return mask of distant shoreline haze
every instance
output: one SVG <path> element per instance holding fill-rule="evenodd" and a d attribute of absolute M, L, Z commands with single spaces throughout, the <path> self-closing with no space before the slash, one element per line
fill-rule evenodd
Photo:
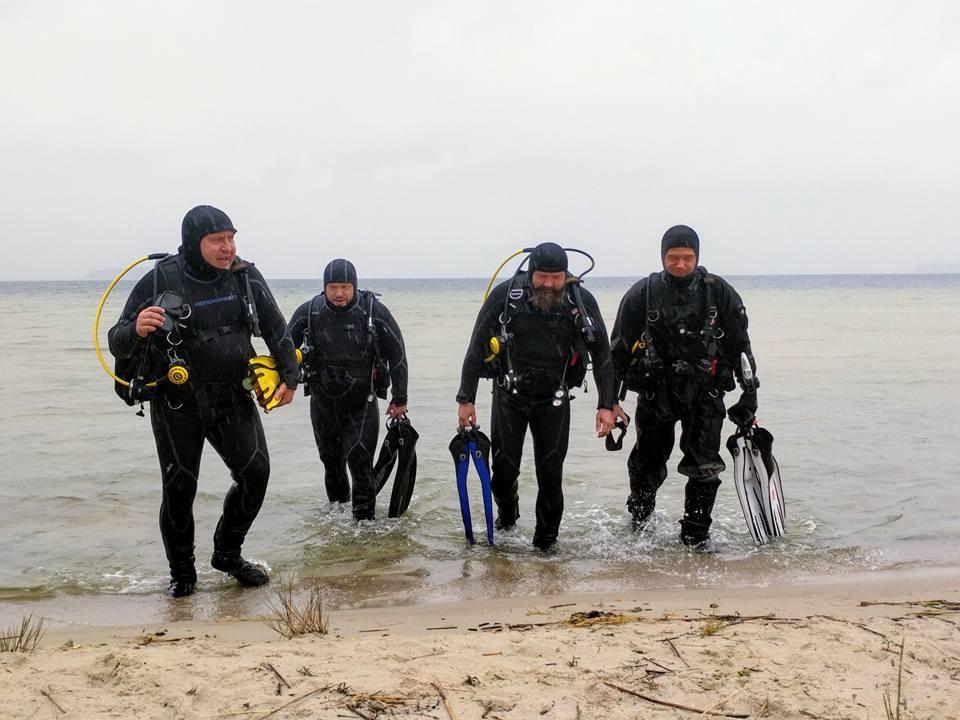
<path fill-rule="evenodd" d="M 908 272 L 858 273 L 835 272 L 831 273 L 785 273 L 740 274 L 717 272 L 726 278 L 777 278 L 882 277 L 895 277 L 941 275 L 960 275 L 960 263 L 943 266 L 941 269 L 934 269 L 930 266 L 924 266 Z M 119 267 L 115 270 L 97 270 L 73 279 L 47 279 L 41 278 L 19 279 L 0 279 L 0 283 L 46 283 L 109 282 L 113 280 L 123 267 Z M 490 276 L 483 276 L 424 275 L 401 277 L 361 277 L 361 284 L 368 282 L 387 282 L 425 280 L 432 281 L 463 280 L 484 280 L 489 282 Z M 635 275 L 610 275 L 597 272 L 592 272 L 587 275 L 586 280 L 597 279 L 613 280 L 645 277 L 648 273 L 639 273 Z M 320 277 L 283 277 L 267 276 L 268 281 L 305 281 L 320 280 Z M 132 269 L 120 283 L 140 277 L 145 274 L 148 263 L 144 263 L 144 269 L 141 273 L 138 268 Z M 509 277 L 510 268 L 505 268 L 497 278 Z M 657 271 L 651 268 L 650 272 Z"/>

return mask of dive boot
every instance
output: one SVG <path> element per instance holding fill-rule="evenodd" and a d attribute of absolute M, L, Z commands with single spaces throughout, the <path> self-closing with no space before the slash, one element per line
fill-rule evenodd
<path fill-rule="evenodd" d="M 167 547 L 168 559 L 172 554 L 175 559 L 169 560 L 170 574 L 170 583 L 166 592 L 167 596 L 175 598 L 184 597 L 194 593 L 197 582 L 197 576 L 195 565 L 194 547 L 191 545 L 183 547 L 175 548 Z"/>
<path fill-rule="evenodd" d="M 557 533 L 540 533 L 535 531 L 532 545 L 544 553 L 549 553 L 554 549 L 557 541 Z"/>
<path fill-rule="evenodd" d="M 174 598 L 178 598 L 188 596 L 194 593 L 197 581 L 196 569 L 190 568 L 189 571 L 180 571 L 176 574 L 172 574 L 169 586 L 166 592 L 167 596 Z"/>
<path fill-rule="evenodd" d="M 644 527 L 654 511 L 656 504 L 656 495 L 655 494 L 631 495 L 627 502 L 627 507 L 631 514 L 631 526 L 634 531 L 639 531 Z"/>
<path fill-rule="evenodd" d="M 712 523 L 711 515 L 717 493 L 720 483 L 719 479 L 704 481 L 692 480 L 687 481 L 685 492 L 685 509 L 684 516 L 681 522 L 680 540 L 684 545 L 697 547 L 706 543 L 709 538 L 709 529 Z"/>
<path fill-rule="evenodd" d="M 269 583 L 269 576 L 265 569 L 244 559 L 238 551 L 234 553 L 226 553 L 215 551 L 211 559 L 211 567 L 233 576 L 243 587 L 258 587 Z"/>
<path fill-rule="evenodd" d="M 505 531 L 514 528 L 519 516 L 519 503 L 516 501 L 508 507 L 498 507 L 498 512 L 495 521 L 494 526 L 496 530 Z"/>

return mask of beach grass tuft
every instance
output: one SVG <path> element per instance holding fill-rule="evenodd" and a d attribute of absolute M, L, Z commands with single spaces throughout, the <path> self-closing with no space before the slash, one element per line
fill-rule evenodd
<path fill-rule="evenodd" d="M 273 597 L 268 603 L 270 614 L 263 618 L 264 623 L 283 637 L 288 638 L 310 634 L 322 635 L 327 633 L 329 617 L 324 605 L 324 595 L 325 587 L 318 578 L 311 578 L 303 583 L 303 591 L 297 592 L 295 579 L 291 577 L 286 578 L 280 577 L 272 587 Z"/>
<path fill-rule="evenodd" d="M 0 640 L 0 652 L 14 652 L 33 653 L 44 634 L 44 619 L 35 620 L 31 614 L 23 617 L 19 625 L 13 625 L 1 631 Z"/>
<path fill-rule="evenodd" d="M 894 704 L 890 697 L 889 693 L 885 691 L 883 695 L 884 707 L 887 720 L 900 720 L 901 716 L 900 710 L 902 705 L 902 687 L 903 663 L 905 640 L 905 636 L 901 641 L 899 653 L 899 662 L 897 682 L 896 700 Z"/>

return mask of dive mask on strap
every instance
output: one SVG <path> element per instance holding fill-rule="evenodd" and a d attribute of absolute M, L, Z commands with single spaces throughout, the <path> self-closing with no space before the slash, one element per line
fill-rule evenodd
<path fill-rule="evenodd" d="M 260 355 L 249 359 L 247 373 L 241 384 L 245 390 L 254 392 L 261 406 L 267 414 L 278 405 L 280 401 L 276 396 L 276 391 L 283 382 L 275 359 L 271 356 Z M 303 360 L 303 355 L 300 349 L 295 349 L 296 359 L 299 365 Z"/>
<path fill-rule="evenodd" d="M 628 416 L 626 421 L 619 417 L 615 418 L 615 429 L 610 432 L 605 439 L 605 446 L 608 451 L 618 451 L 622 449 L 624 440 L 630 420 Z M 614 433 L 619 430 L 618 438 L 614 439 Z"/>

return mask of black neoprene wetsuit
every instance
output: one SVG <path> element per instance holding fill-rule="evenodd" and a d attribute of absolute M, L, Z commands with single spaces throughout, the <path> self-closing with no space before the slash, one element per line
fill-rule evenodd
<path fill-rule="evenodd" d="M 625 381 L 638 395 L 634 421 L 637 439 L 628 459 L 630 493 L 627 504 L 636 522 L 643 522 L 654 510 L 656 494 L 667 475 L 666 464 L 674 446 L 676 421 L 681 423 L 680 447 L 683 455 L 677 470 L 687 477 L 685 521 L 694 537 L 705 537 L 721 472 L 726 466 L 719 453 L 722 427 L 725 415 L 724 394 L 735 387 L 734 376 L 740 377 L 739 355 L 745 351 L 753 365 L 746 312 L 740 296 L 728 282 L 698 266 L 691 277 L 678 280 L 664 271 L 639 280 L 624 294 L 612 332 L 611 351 L 618 381 Z M 659 365 L 644 376 L 641 366 L 645 351 L 630 354 L 647 327 Z M 710 328 L 710 296 L 717 315 Z"/>
<path fill-rule="evenodd" d="M 250 264 L 234 263 L 235 271 L 196 270 L 180 256 L 170 256 L 135 284 L 117 324 L 109 331 L 109 348 L 117 358 L 128 358 L 147 351 L 146 374 L 152 378 L 163 377 L 170 362 L 171 349 L 190 371 L 189 379 L 182 387 L 162 382 L 150 404 L 151 422 L 160 464 L 163 490 L 160 512 L 160 528 L 172 577 L 179 578 L 194 572 L 194 521 L 192 512 L 204 439 L 210 442 L 231 472 L 233 482 L 227 492 L 214 539 L 215 552 L 236 556 L 263 502 L 270 473 L 269 456 L 261 422 L 251 394 L 241 386 L 249 358 L 253 356 L 250 323 L 244 304 L 247 286 L 242 272 L 247 272 L 263 338 L 277 360 L 283 381 L 292 389 L 298 384 L 298 371 L 293 344 L 287 335 L 284 319 L 260 272 Z M 141 339 L 136 332 L 136 315 L 156 300 L 156 293 L 171 290 L 181 295 L 191 310 L 171 339 L 183 341 L 174 348 L 161 329 Z"/>
<path fill-rule="evenodd" d="M 559 307 L 553 310 L 541 310 L 532 304 L 529 274 L 521 273 L 495 287 L 480 310 L 463 363 L 457 402 L 475 402 L 480 377 L 494 377 L 491 427 L 492 473 L 491 484 L 501 527 L 513 526 L 519 514 L 518 481 L 524 439 L 528 425 L 533 438 L 535 467 L 538 486 L 534 545 L 544 550 L 556 542 L 564 506 L 562 487 L 563 465 L 568 447 L 570 416 L 568 387 L 579 385 L 585 373 L 584 347 L 578 342 L 580 330 L 574 318 L 575 307 L 569 285 Z M 595 342 L 590 349 L 598 398 L 598 408 L 611 409 L 614 402 L 614 377 L 606 332 L 596 300 L 586 289 L 580 288 L 584 308 L 595 324 Z M 490 339 L 501 334 L 501 314 L 505 312 L 510 319 L 506 331 L 511 335 L 495 361 L 484 362 L 491 354 Z M 507 354 L 516 378 L 516 390 L 503 388 L 508 371 Z"/>
<path fill-rule="evenodd" d="M 358 519 L 374 519 L 376 495 L 373 468 L 381 419 L 377 399 L 371 384 L 375 354 L 387 367 L 394 406 L 407 404 L 408 367 L 401 330 L 387 307 L 374 298 L 372 306 L 373 333 L 368 332 L 368 316 L 372 294 L 358 292 L 346 308 L 337 308 L 320 295 L 303 304 L 294 312 L 289 325 L 289 335 L 297 346 L 302 345 L 308 327 L 310 348 L 305 360 L 305 380 L 311 399 L 311 419 L 319 455 L 324 467 L 324 482 L 329 501 L 346 502 L 352 498 L 353 515 Z M 347 476 L 347 467 L 352 481 L 352 488 Z"/>

